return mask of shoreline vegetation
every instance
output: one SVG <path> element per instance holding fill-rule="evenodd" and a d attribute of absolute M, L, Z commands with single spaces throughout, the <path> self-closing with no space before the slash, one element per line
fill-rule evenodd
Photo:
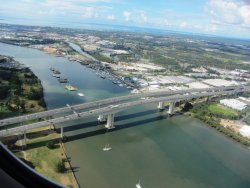
<path fill-rule="evenodd" d="M 4 56 L 0 56 L 0 117 L 1 119 L 13 116 L 35 112 L 43 111 L 47 107 L 43 98 L 43 88 L 40 81 L 29 68 L 19 66 L 20 64 L 12 59 L 12 57 Z"/>
<path fill-rule="evenodd" d="M 250 147 L 250 139 L 240 134 L 239 131 L 240 126 L 234 121 L 240 121 L 240 118 L 247 113 L 249 113 L 250 109 L 246 109 L 246 110 L 242 112 L 238 112 L 227 107 L 225 107 L 221 105 L 217 102 L 204 102 L 204 101 L 200 103 L 195 103 L 195 102 L 192 104 L 188 102 L 184 105 L 183 109 L 184 114 L 195 118 L 200 120 L 210 127 L 216 129 L 216 130 L 224 135 L 245 146 Z M 243 124 L 247 124 L 242 122 L 241 122 Z M 185 106 L 187 106 L 186 108 L 185 110 Z"/>
<path fill-rule="evenodd" d="M 73 172 L 78 169 L 72 167 L 70 163 L 70 159 L 67 155 L 64 144 L 60 137 L 60 134 L 55 131 L 49 127 L 45 127 L 38 130 L 33 130 L 33 132 L 28 132 L 27 135 L 26 146 L 23 145 L 24 140 L 22 138 L 15 142 L 15 144 L 12 149 L 13 153 L 17 156 L 32 168 L 33 168 L 38 172 L 54 181 L 58 182 L 64 186 L 71 188 L 79 188 L 77 180 Z"/>
<path fill-rule="evenodd" d="M 78 188 L 79 186 L 74 175 L 74 170 L 71 166 L 65 150 L 64 145 L 60 138 L 60 134 L 48 127 L 35 129 L 27 132 L 27 147 L 23 145 L 24 141 L 21 135 L 15 135 L 3 141 L 13 153 L 31 167 L 43 175 L 65 186 L 73 188 Z M 21 66 L 19 62 L 15 61 L 12 57 L 0 55 L 0 119 L 47 110 L 43 95 L 43 88 L 39 79 L 29 68 Z"/>

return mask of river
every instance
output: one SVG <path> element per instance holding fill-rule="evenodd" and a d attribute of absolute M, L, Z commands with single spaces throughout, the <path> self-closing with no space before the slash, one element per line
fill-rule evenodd
<path fill-rule="evenodd" d="M 125 188 L 133 188 L 139 180 L 143 188 L 164 188 L 168 187 L 175 188 L 210 188 L 214 187 L 223 188 L 246 188 L 250 187 L 250 151 L 221 134 L 210 128 L 198 120 L 184 116 L 176 116 L 168 118 L 165 112 L 157 112 L 157 104 L 137 107 L 128 110 L 115 115 L 115 124 L 117 128 L 113 131 L 109 132 L 103 129 L 103 125 L 98 125 L 96 118 L 80 120 L 72 123 L 76 126 L 67 127 L 65 123 L 65 133 L 69 140 L 65 143 L 67 152 L 75 171 L 76 176 L 81 186 L 85 188 L 110 188 L 114 187 Z M 44 90 L 45 99 L 48 109 L 65 106 L 67 104 L 74 104 L 121 95 L 125 95 L 129 92 L 126 88 L 120 87 L 105 79 L 101 79 L 93 71 L 78 63 L 69 61 L 65 58 L 52 56 L 37 50 L 0 43 L 0 54 L 13 56 L 17 60 L 26 65 L 30 66 L 31 70 L 41 79 Z M 50 66 L 60 70 L 63 76 L 69 79 L 70 83 L 78 87 L 79 91 L 75 92 L 67 92 L 61 84 L 51 75 Z M 110 144 L 113 149 L 105 153 L 102 149 L 105 144 Z M 85 96 L 81 97 L 76 94 L 81 91 Z"/>

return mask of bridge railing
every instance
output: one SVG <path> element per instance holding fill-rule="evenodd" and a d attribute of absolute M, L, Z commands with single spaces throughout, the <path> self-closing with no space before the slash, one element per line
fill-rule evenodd
<path fill-rule="evenodd" d="M 72 105 L 71 108 L 65 107 L 49 110 L 42 112 L 35 113 L 31 114 L 18 116 L 19 117 L 8 118 L 0 120 L 0 127 L 1 127 L 12 124 L 24 122 L 36 119 L 49 117 L 54 115 L 59 114 L 70 112 L 74 109 L 76 111 L 82 110 L 86 110 L 92 108 L 101 107 L 106 105 L 117 104 L 130 100 L 148 97 L 154 97 L 165 96 L 188 93 L 195 92 L 204 92 L 223 91 L 242 88 L 244 88 L 241 86 L 231 86 L 227 87 L 218 87 L 202 89 L 191 89 L 175 91 L 169 91 L 163 90 L 151 92 L 141 93 L 137 94 L 133 94 L 125 96 L 116 97 L 92 102 L 79 104 L 75 105 Z"/>
<path fill-rule="evenodd" d="M 202 93 L 196 93 L 198 92 L 187 94 L 181 94 L 162 97 L 143 99 L 136 101 L 129 102 L 118 105 L 114 108 L 107 106 L 83 112 L 78 113 L 76 116 L 76 114 L 66 115 L 68 116 L 59 117 L 45 121 L 34 123 L 28 125 L 24 125 L 19 127 L 7 129 L 0 131 L 0 137 L 2 137 L 13 134 L 40 127 L 48 126 L 52 123 L 54 124 L 61 123 L 78 119 L 83 118 L 91 117 L 100 115 L 101 114 L 106 114 L 115 113 L 135 106 L 152 103 L 160 102 L 165 101 L 170 102 L 174 102 L 184 100 L 188 100 L 193 98 L 197 98 L 206 96 L 223 95 L 236 94 L 236 93 L 248 91 L 249 93 L 249 88 L 237 88 L 237 89 L 222 91 Z"/>

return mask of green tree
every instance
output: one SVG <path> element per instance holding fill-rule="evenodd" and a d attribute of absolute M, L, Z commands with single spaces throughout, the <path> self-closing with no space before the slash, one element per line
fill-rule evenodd
<path fill-rule="evenodd" d="M 64 162 L 61 160 L 60 160 L 56 162 L 55 167 L 55 171 L 60 173 L 64 173 L 66 170 L 66 168 Z"/>
<path fill-rule="evenodd" d="M 54 149 L 55 147 L 55 141 L 51 140 L 52 141 L 48 141 L 46 144 L 46 146 L 50 149 Z"/>

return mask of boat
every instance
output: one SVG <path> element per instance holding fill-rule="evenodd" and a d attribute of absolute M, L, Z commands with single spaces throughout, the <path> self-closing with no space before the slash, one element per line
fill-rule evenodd
<path fill-rule="evenodd" d="M 74 91 L 78 90 L 78 88 L 70 85 L 66 85 L 65 88 L 65 89 L 70 91 Z"/>
<path fill-rule="evenodd" d="M 101 78 L 105 79 L 107 77 L 104 75 L 100 75 Z"/>
<path fill-rule="evenodd" d="M 140 179 L 139 181 L 136 185 L 136 188 L 142 188 L 140 184 Z"/>
<path fill-rule="evenodd" d="M 55 69 L 51 67 L 50 70 L 52 71 L 56 70 Z"/>
<path fill-rule="evenodd" d="M 54 69 L 53 72 L 55 74 L 61 74 L 60 71 Z"/>
<path fill-rule="evenodd" d="M 60 78 L 60 75 L 56 74 L 54 74 L 51 76 L 58 78 Z"/>
<path fill-rule="evenodd" d="M 105 148 L 104 146 L 103 151 L 108 151 L 112 149 L 109 145 L 108 143 L 106 146 L 105 144 Z"/>
<path fill-rule="evenodd" d="M 57 80 L 61 83 L 67 83 L 68 81 L 68 79 L 66 78 L 60 78 Z"/>
<path fill-rule="evenodd" d="M 140 92 L 138 91 L 140 90 L 134 89 L 130 92 L 133 94 L 136 94 Z"/>
<path fill-rule="evenodd" d="M 85 96 L 83 93 L 78 93 L 78 95 L 82 97 Z"/>

